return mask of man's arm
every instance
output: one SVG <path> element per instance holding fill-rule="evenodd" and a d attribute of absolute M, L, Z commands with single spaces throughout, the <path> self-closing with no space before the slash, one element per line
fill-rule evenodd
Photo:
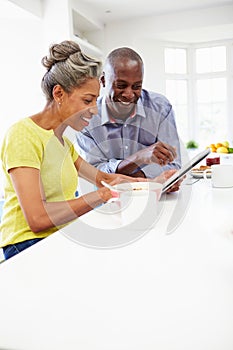
<path fill-rule="evenodd" d="M 77 142 L 80 153 L 84 159 L 102 171 L 110 173 L 119 173 L 134 176 L 153 178 L 161 173 L 165 170 L 172 169 L 179 169 L 181 165 L 180 156 L 180 145 L 175 123 L 174 114 L 171 106 L 167 103 L 163 118 L 160 123 L 154 136 L 154 140 L 161 140 L 164 142 L 157 142 L 142 149 L 142 143 L 136 147 L 134 146 L 139 139 L 137 133 L 135 139 L 131 139 L 131 126 L 128 124 L 127 128 L 118 128 L 114 126 L 110 128 L 107 126 L 98 125 L 90 130 L 86 130 L 77 134 Z M 143 131 L 150 130 L 149 135 L 153 134 L 154 123 L 151 123 L 145 127 L 137 125 L 134 132 L 140 133 L 141 127 Z M 155 112 L 152 117 L 154 118 L 158 112 Z M 174 148 L 176 149 L 177 157 L 174 153 Z M 122 137 L 122 132 L 126 133 Z M 168 144 L 176 146 L 172 147 Z"/>
<path fill-rule="evenodd" d="M 161 166 L 165 166 L 167 164 L 172 162 L 176 157 L 176 153 L 175 148 L 165 143 L 159 141 L 137 152 L 130 156 L 126 159 L 121 161 L 118 165 L 117 172 L 124 174 L 131 175 L 140 171 L 144 171 L 140 168 L 142 168 L 146 165 L 153 164 L 157 164 Z"/>
<path fill-rule="evenodd" d="M 142 177 L 146 178 L 146 176 L 144 172 L 139 168 L 137 164 L 132 161 L 126 160 L 122 160 L 118 165 L 118 166 L 116 169 L 116 173 L 124 174 L 126 175 L 130 174 L 130 176 L 135 177 Z"/>
<path fill-rule="evenodd" d="M 162 141 L 168 144 L 173 146 L 176 150 L 176 158 L 171 162 L 165 165 L 161 166 L 157 164 L 150 164 L 143 167 L 143 171 L 147 178 L 152 178 L 168 170 L 174 170 L 172 169 L 179 170 L 181 167 L 181 150 L 180 141 L 177 130 L 174 111 L 168 100 L 163 111 L 164 119 L 160 123 L 157 132 L 157 139 Z"/>
<path fill-rule="evenodd" d="M 116 170 L 118 165 L 121 161 L 114 158 L 109 158 L 107 149 L 104 149 L 107 147 L 103 147 L 103 142 L 101 146 L 101 144 L 97 144 L 97 143 L 90 134 L 89 131 L 85 130 L 85 131 L 76 133 L 78 134 L 76 139 L 77 143 L 77 148 L 78 152 L 86 161 L 100 170 L 107 173 L 116 173 Z"/>

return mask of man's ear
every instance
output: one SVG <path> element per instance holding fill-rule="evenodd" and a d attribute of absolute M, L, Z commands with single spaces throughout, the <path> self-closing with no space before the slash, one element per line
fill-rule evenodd
<path fill-rule="evenodd" d="M 103 88 L 104 86 L 105 88 L 105 74 L 104 71 L 100 77 L 100 82 Z"/>
<path fill-rule="evenodd" d="M 64 92 L 63 88 L 59 85 L 55 85 L 53 88 L 53 97 L 56 102 L 60 102 L 62 101 L 64 96 Z"/>

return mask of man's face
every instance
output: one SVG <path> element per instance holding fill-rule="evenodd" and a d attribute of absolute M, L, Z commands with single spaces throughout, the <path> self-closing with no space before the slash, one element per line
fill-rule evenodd
<path fill-rule="evenodd" d="M 141 64 L 133 60 L 126 58 L 116 63 L 113 68 L 109 63 L 106 67 L 106 69 L 101 81 L 105 89 L 106 100 L 108 107 L 111 112 L 113 117 L 120 119 L 125 119 L 131 115 L 134 110 L 136 104 L 141 94 L 142 87 L 143 73 L 143 68 Z"/>

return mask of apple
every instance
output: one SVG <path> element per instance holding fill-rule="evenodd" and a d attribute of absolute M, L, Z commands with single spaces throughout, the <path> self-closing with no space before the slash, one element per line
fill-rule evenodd
<path fill-rule="evenodd" d="M 227 147 L 225 148 L 229 148 L 229 142 L 228 141 L 224 141 L 223 143 L 222 141 L 222 146 Z"/>

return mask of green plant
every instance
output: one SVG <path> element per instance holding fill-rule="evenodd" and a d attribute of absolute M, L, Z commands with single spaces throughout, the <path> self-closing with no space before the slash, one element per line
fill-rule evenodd
<path fill-rule="evenodd" d="M 192 140 L 188 141 L 186 144 L 186 148 L 189 149 L 194 149 L 198 148 L 198 143 L 196 141 Z"/>

